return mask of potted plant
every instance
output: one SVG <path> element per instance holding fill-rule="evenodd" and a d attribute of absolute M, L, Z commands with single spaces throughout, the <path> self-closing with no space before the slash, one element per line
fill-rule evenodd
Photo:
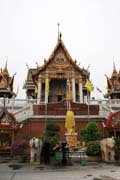
<path fill-rule="evenodd" d="M 100 142 L 98 141 L 90 141 L 92 142 L 88 142 L 86 146 L 87 147 L 86 150 L 86 155 L 88 156 L 88 160 L 91 161 L 100 161 L 101 159 L 101 153 Z"/>
<path fill-rule="evenodd" d="M 97 161 L 101 160 L 101 151 L 99 139 L 101 134 L 98 126 L 96 122 L 91 122 L 93 121 L 89 122 L 86 129 L 84 129 L 80 130 L 81 138 L 82 136 L 82 141 L 85 142 L 86 146 L 86 153 L 88 157 L 88 160 L 91 161 Z"/>

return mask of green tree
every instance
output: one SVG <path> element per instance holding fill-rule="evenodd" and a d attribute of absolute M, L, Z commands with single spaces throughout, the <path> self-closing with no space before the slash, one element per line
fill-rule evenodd
<path fill-rule="evenodd" d="M 98 140 L 99 140 L 101 134 L 97 123 L 92 121 L 90 122 L 89 122 L 86 129 L 84 129 L 80 130 L 80 133 L 82 137 L 82 141 L 85 141 L 86 143 L 86 148 L 87 146 L 86 150 L 86 154 L 89 156 L 92 156 L 90 155 L 94 156 L 99 155 L 101 154 L 100 143 Z"/>
<path fill-rule="evenodd" d="M 90 122 L 89 122 L 86 129 L 81 129 L 80 132 L 81 136 L 83 141 L 87 142 L 91 141 L 95 141 L 98 140 L 101 134 L 97 123 L 92 121 Z"/>
<path fill-rule="evenodd" d="M 53 124 L 55 123 L 51 124 L 48 124 L 46 128 L 45 136 L 44 137 L 44 141 L 48 142 L 52 145 L 50 146 L 53 147 L 57 144 L 58 144 L 60 139 L 59 134 L 60 128 L 58 124 Z"/>

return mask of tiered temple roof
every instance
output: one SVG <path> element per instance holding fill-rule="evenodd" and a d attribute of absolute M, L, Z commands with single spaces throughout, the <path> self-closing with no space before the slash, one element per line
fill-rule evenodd
<path fill-rule="evenodd" d="M 114 99 L 120 99 L 120 70 L 119 73 L 116 69 L 115 64 L 113 64 L 113 70 L 112 74 L 110 78 L 107 76 L 106 75 L 107 83 L 107 95 L 106 93 L 105 98 L 111 97 L 109 98 Z"/>
<path fill-rule="evenodd" d="M 35 87 L 38 87 L 38 84 L 41 80 L 42 86 L 42 96 L 44 96 L 44 89 L 45 85 L 46 77 L 48 77 L 50 84 L 50 88 L 54 86 L 56 87 L 59 85 L 55 85 L 56 81 L 65 86 L 65 83 L 67 79 L 73 80 L 72 79 L 74 75 L 75 83 L 75 84 L 77 91 L 76 93 L 78 94 L 78 89 L 80 77 L 81 77 L 84 88 L 86 92 L 86 88 L 84 86 L 85 83 L 87 79 L 89 79 L 90 74 L 88 70 L 80 67 L 77 63 L 77 60 L 73 60 L 65 46 L 61 38 L 61 33 L 58 38 L 57 43 L 50 56 L 47 60 L 45 58 L 44 60 L 44 64 L 41 66 L 40 67 L 37 63 L 37 68 L 35 69 L 29 69 L 28 72 L 27 80 L 26 81 L 24 87 L 26 89 L 27 97 L 37 98 L 36 97 L 35 92 Z M 65 93 L 65 92 L 62 91 L 62 95 L 63 97 Z M 60 92 L 57 92 L 59 93 L 55 95 L 61 95 Z M 58 87 L 59 90 L 60 91 L 61 91 L 60 87 Z"/>
<path fill-rule="evenodd" d="M 11 77 L 10 78 L 7 66 L 7 62 L 6 61 L 5 67 L 2 69 L 1 67 L 0 78 L 0 97 L 6 97 L 10 98 L 16 95 L 15 94 L 13 91 L 14 76 L 17 74 L 15 74 Z"/>

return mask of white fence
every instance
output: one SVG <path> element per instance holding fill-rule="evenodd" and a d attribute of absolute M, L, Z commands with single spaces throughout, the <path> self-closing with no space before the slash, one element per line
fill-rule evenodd
<path fill-rule="evenodd" d="M 1 98 L 0 101 L 0 110 L 5 106 L 8 110 L 8 111 L 13 113 L 16 117 L 18 121 L 21 121 L 33 115 L 33 104 L 45 104 L 45 102 L 40 102 L 36 99 L 18 99 L 14 98 L 10 99 L 5 98 Z M 86 100 L 85 104 L 90 105 L 99 105 L 99 116 L 107 118 L 109 114 L 110 111 L 120 110 L 120 99 L 107 99 L 99 100 L 95 100 L 91 99 L 93 100 Z M 78 102 L 77 102 L 78 104 L 80 103 Z"/>

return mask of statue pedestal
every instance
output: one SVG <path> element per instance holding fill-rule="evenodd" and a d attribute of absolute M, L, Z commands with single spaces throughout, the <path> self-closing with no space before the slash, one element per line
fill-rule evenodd
<path fill-rule="evenodd" d="M 70 133 L 65 133 L 66 141 L 68 143 L 70 135 L 72 134 Z M 78 132 L 77 134 L 75 131 L 74 135 L 76 138 L 77 139 Z"/>

